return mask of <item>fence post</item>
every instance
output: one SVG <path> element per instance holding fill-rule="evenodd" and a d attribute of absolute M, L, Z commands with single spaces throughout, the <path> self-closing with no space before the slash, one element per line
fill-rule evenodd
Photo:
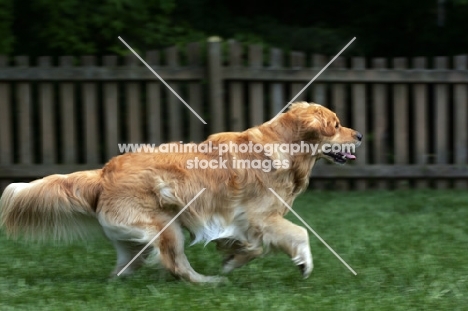
<path fill-rule="evenodd" d="M 367 146 L 366 141 L 368 141 L 366 136 L 367 121 L 366 110 L 366 85 L 363 83 L 356 83 L 352 85 L 352 108 L 352 126 L 356 129 L 360 131 L 364 134 L 364 139 L 361 146 L 357 152 L 359 156 L 358 157 L 356 163 L 358 165 L 363 165 L 367 164 L 368 160 L 367 153 Z M 352 69 L 363 70 L 365 69 L 365 59 L 362 57 L 352 57 Z M 367 187 L 367 183 L 365 179 L 358 179 L 356 183 L 356 188 L 359 190 L 365 190 Z"/>
<path fill-rule="evenodd" d="M 327 94 L 327 90 L 328 86 L 323 83 L 318 83 L 317 84 L 315 80 L 310 86 L 312 90 L 312 102 L 317 103 L 326 107 L 330 107 L 330 103 Z M 327 63 L 327 59 L 325 55 L 313 54 L 311 58 L 311 68 L 318 71 L 322 69 Z M 312 189 L 317 190 L 325 190 L 327 185 L 327 181 L 323 179 L 317 179 L 312 176 L 311 183 Z M 325 161 L 317 161 L 314 167 L 319 167 L 330 164 Z"/>
<path fill-rule="evenodd" d="M 16 95 L 18 110 L 17 122 L 20 124 L 18 136 L 20 164 L 29 164 L 33 163 L 32 125 L 32 105 L 31 84 L 27 82 L 22 82 L 17 85 Z M 25 56 L 17 56 L 15 58 L 16 66 L 20 68 L 25 68 L 29 66 L 29 57 Z"/>
<path fill-rule="evenodd" d="M 57 162 L 56 141 L 55 116 L 56 113 L 54 105 L 53 85 L 49 82 L 41 82 L 39 85 L 39 107 L 41 135 L 41 143 L 42 163 L 47 164 L 52 164 Z M 47 56 L 39 57 L 38 66 L 45 68 L 50 68 L 52 62 L 51 57 Z"/>
<path fill-rule="evenodd" d="M 199 81 L 194 81 L 189 83 L 188 88 L 189 88 L 188 92 L 189 102 L 191 106 L 194 110 L 200 114 L 204 113 L 203 112 L 203 96 L 202 83 Z M 204 138 L 204 124 L 194 115 L 190 113 L 189 125 L 190 133 L 190 141 L 201 142 Z M 187 48 L 188 60 L 188 65 L 195 69 L 201 67 L 201 46 L 199 42 L 195 42 L 189 44 Z"/>
<path fill-rule="evenodd" d="M 148 140 L 151 144 L 161 144 L 163 140 L 162 110 L 161 85 L 157 79 L 146 82 L 146 109 L 145 113 L 147 114 L 146 119 L 147 124 Z M 160 55 L 159 51 L 154 50 L 146 52 L 146 60 L 149 65 L 153 67 L 160 66 Z"/>
<path fill-rule="evenodd" d="M 96 83 L 90 81 L 82 84 L 82 100 L 81 104 L 83 108 L 84 120 L 83 118 L 85 145 L 86 150 L 85 155 L 85 162 L 89 164 L 96 164 L 101 162 L 99 142 L 100 142 L 98 122 L 99 124 L 98 115 L 98 89 Z M 82 56 L 81 61 L 82 66 L 91 68 L 96 65 L 96 57 L 91 55 L 86 56 Z"/>
<path fill-rule="evenodd" d="M 229 107 L 230 130 L 237 131 L 242 131 L 246 128 L 245 124 L 246 124 L 244 116 L 244 89 L 242 83 L 237 81 L 233 82 L 229 82 Z M 241 68 L 242 64 L 242 59 L 243 51 L 242 44 L 234 41 L 230 41 L 229 44 L 229 64 L 230 68 Z"/>
<path fill-rule="evenodd" d="M 334 83 L 331 88 L 332 96 L 332 105 L 333 109 L 339 118 L 342 124 L 346 125 L 350 123 L 347 117 L 347 113 L 348 111 L 346 103 L 346 85 L 343 83 Z M 350 186 L 349 179 L 337 179 L 335 182 L 335 188 L 338 190 L 349 190 Z M 344 57 L 340 56 L 331 64 L 331 68 L 336 69 L 346 69 L 346 60 Z"/>
<path fill-rule="evenodd" d="M 183 114 L 187 111 L 182 111 L 181 101 L 172 92 L 168 92 L 168 99 L 169 125 L 169 141 L 183 141 L 184 137 L 183 129 L 182 125 L 183 121 Z M 177 46 L 173 46 L 165 49 L 166 55 L 166 62 L 167 68 L 169 68 L 176 71 L 179 66 L 179 52 Z M 176 94 L 181 94 L 181 90 L 180 85 L 177 81 L 173 81 L 171 84 L 172 89 L 174 90 Z"/>
<path fill-rule="evenodd" d="M 60 108 L 60 131 L 62 132 L 61 141 L 61 159 L 64 164 L 75 164 L 77 161 L 77 133 L 75 117 L 76 106 L 75 99 L 76 90 L 75 89 L 75 84 L 71 82 L 60 83 L 60 98 L 59 102 Z M 72 56 L 63 56 L 59 58 L 59 65 L 64 68 L 69 68 L 73 66 L 73 62 L 74 60 Z"/>
<path fill-rule="evenodd" d="M 121 125 L 119 121 L 118 97 L 118 84 L 113 81 L 103 83 L 103 104 L 105 131 L 104 130 L 105 154 L 105 161 L 119 154 L 118 149 L 118 143 L 121 142 L 120 137 L 120 133 Z M 103 57 L 103 65 L 108 68 L 117 67 L 117 56 L 113 55 L 108 55 Z"/>
<path fill-rule="evenodd" d="M 388 131 L 389 133 L 388 124 L 388 86 L 382 83 L 377 83 L 372 85 L 372 89 L 373 121 L 373 128 L 374 136 L 373 140 L 374 156 L 374 163 L 379 164 L 388 164 Z M 375 69 L 383 70 L 387 68 L 387 62 L 385 58 L 374 58 L 372 61 L 372 67 Z M 387 180 L 379 180 L 377 183 L 377 188 L 381 190 L 389 189 Z"/>
<path fill-rule="evenodd" d="M 415 155 L 415 163 L 419 165 L 427 165 L 428 161 L 428 140 L 429 134 L 428 111 L 427 84 L 421 83 L 417 83 L 413 85 L 413 100 L 415 108 L 415 119 L 413 124 L 413 128 L 415 135 L 415 143 L 413 148 L 413 152 Z M 416 57 L 413 62 L 413 68 L 418 69 L 425 69 L 427 66 L 427 60 L 423 57 Z M 416 188 L 421 189 L 428 188 L 429 184 L 427 180 L 420 179 L 416 181 Z"/>
<path fill-rule="evenodd" d="M 393 88 L 393 108 L 394 118 L 393 122 L 394 132 L 394 144 L 395 164 L 409 164 L 409 134 L 408 127 L 409 123 L 408 118 L 408 85 L 404 83 L 396 83 Z M 393 58 L 393 65 L 395 70 L 407 70 L 407 59 L 403 58 Z M 396 184 L 397 189 L 403 189 L 408 187 L 408 182 L 405 180 L 399 180 Z"/>
<path fill-rule="evenodd" d="M 314 81 L 311 86 L 312 86 L 313 95 L 312 100 L 314 102 L 322 105 L 328 107 L 330 107 L 330 103 L 328 98 L 327 97 L 327 85 L 323 83 L 317 83 Z M 312 62 L 311 60 L 312 65 L 312 69 L 319 70 L 321 70 L 326 64 L 326 57 L 323 55 L 318 54 L 314 54 L 313 56 L 312 54 Z"/>
<path fill-rule="evenodd" d="M 449 93 L 449 89 L 447 84 L 439 83 L 435 85 L 435 129 L 436 127 L 435 136 L 435 144 L 436 164 L 447 165 L 449 158 L 448 146 L 449 146 L 448 140 L 449 138 L 448 127 Z M 448 69 L 448 57 L 435 57 L 435 68 L 440 70 L 441 69 Z M 444 189 L 448 188 L 448 180 L 438 180 L 435 185 L 439 189 Z"/>
<path fill-rule="evenodd" d="M 275 82 L 276 83 L 271 83 L 270 88 L 270 116 L 268 117 L 273 117 L 277 115 L 286 104 L 284 84 Z M 283 51 L 277 48 L 273 48 L 270 52 L 270 68 L 275 69 L 281 69 L 283 66 Z"/>
<path fill-rule="evenodd" d="M 225 116 L 224 111 L 223 100 L 222 77 L 221 40 L 219 37 L 210 37 L 208 40 L 208 58 L 207 62 L 208 66 L 208 86 L 210 110 L 209 122 L 211 126 L 211 132 L 214 133 L 223 131 L 225 122 L 224 118 Z"/>
<path fill-rule="evenodd" d="M 248 90 L 249 92 L 249 122 L 248 126 L 250 127 L 262 124 L 266 120 L 264 119 L 263 88 L 263 84 L 260 82 L 253 82 L 249 82 Z M 262 46 L 258 45 L 250 45 L 248 50 L 249 68 L 251 69 L 252 75 L 256 75 L 255 71 L 260 70 L 263 64 L 263 50 Z"/>
<path fill-rule="evenodd" d="M 292 51 L 290 55 L 291 66 L 291 70 L 292 69 L 300 70 L 305 68 L 303 67 L 306 67 L 305 53 L 304 52 Z M 291 86 L 291 93 L 290 97 L 292 98 L 296 96 L 304 87 L 307 83 L 292 83 Z M 301 101 L 306 101 L 307 97 L 308 89 L 307 89 L 297 97 L 294 101 L 294 102 Z"/>
<path fill-rule="evenodd" d="M 127 142 L 132 143 L 142 143 L 143 139 L 141 121 L 142 113 L 140 95 L 141 97 L 141 93 L 140 86 L 138 82 L 127 82 L 125 86 L 125 96 L 126 116 L 128 129 Z M 130 68 L 136 69 L 140 64 L 139 60 L 132 54 L 128 54 L 125 59 L 125 65 Z M 171 134 L 173 134 L 172 127 L 171 129 Z"/>

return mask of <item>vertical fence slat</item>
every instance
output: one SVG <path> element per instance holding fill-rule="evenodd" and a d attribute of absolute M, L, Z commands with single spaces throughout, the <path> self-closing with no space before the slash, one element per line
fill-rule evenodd
<path fill-rule="evenodd" d="M 4 82 L 0 82 L 0 99 L 2 100 L 2 104 L 0 104 L 0 164 L 4 165 L 8 165 L 12 164 L 13 160 L 13 146 L 12 142 L 13 132 L 11 118 L 11 99 L 10 101 L 11 88 L 9 84 Z M 0 56 L 0 68 L 8 67 L 8 58 L 5 56 Z M 8 180 L 0 180 L 0 193 L 2 193 L 4 188 L 12 181 Z"/>
<path fill-rule="evenodd" d="M 366 88 L 365 84 L 361 83 L 352 84 L 352 127 L 357 130 L 364 134 L 364 139 L 361 145 L 356 152 L 357 154 L 356 165 L 365 165 L 368 163 L 367 154 L 367 146 L 366 142 L 367 138 L 366 131 L 367 126 L 366 93 Z M 358 70 L 365 70 L 365 59 L 362 57 L 353 57 L 352 60 L 352 68 Z M 367 188 L 367 184 L 366 180 L 362 179 L 358 179 L 356 182 L 356 188 L 359 190 L 364 190 Z"/>
<path fill-rule="evenodd" d="M 203 95 L 201 85 L 201 81 L 195 81 L 188 84 L 188 92 L 189 104 L 197 113 L 202 114 L 202 109 Z M 191 141 L 198 142 L 202 141 L 204 139 L 203 134 L 203 128 L 204 124 L 194 115 L 190 112 L 190 120 L 189 124 L 190 132 L 189 136 Z M 193 68 L 201 68 L 201 47 L 199 43 L 192 43 L 187 46 L 188 60 L 188 65 Z"/>
<path fill-rule="evenodd" d="M 106 82 L 103 86 L 103 92 L 104 118 L 105 128 L 104 132 L 105 150 L 105 159 L 106 161 L 119 153 L 118 147 L 119 139 L 119 128 L 121 128 L 121 124 L 119 124 L 119 117 L 118 94 L 117 83 L 113 82 Z M 107 67 L 117 67 L 117 56 L 113 55 L 103 56 L 103 65 Z"/>
<path fill-rule="evenodd" d="M 312 86 L 313 98 L 313 102 L 320 104 L 327 107 L 330 107 L 330 103 L 328 101 L 326 90 L 326 84 L 320 83 L 316 83 L 318 82 L 314 81 L 311 86 Z M 321 70 L 326 64 L 326 57 L 323 55 L 318 54 L 314 54 L 312 57 L 312 68 L 317 70 Z"/>
<path fill-rule="evenodd" d="M 334 83 L 331 88 L 332 96 L 332 108 L 337 115 L 340 120 L 341 124 L 345 126 L 349 126 L 349 120 L 347 119 L 346 98 L 346 93 L 345 84 L 341 83 Z M 336 182 L 336 190 L 349 190 L 349 181 L 345 179 L 337 179 Z M 345 57 L 339 57 L 330 65 L 334 69 L 345 69 Z"/>
<path fill-rule="evenodd" d="M 448 164 L 448 120 L 448 85 L 444 84 L 436 84 L 435 89 L 436 94 L 435 95 L 436 102 L 435 107 L 435 125 L 436 130 L 435 137 L 436 164 Z M 448 57 L 435 57 L 435 69 L 447 69 L 448 65 Z M 449 183 L 445 180 L 440 180 L 436 182 L 436 187 L 439 189 L 446 189 Z"/>
<path fill-rule="evenodd" d="M 406 84 L 398 83 L 394 85 L 393 91 L 394 101 L 393 105 L 394 121 L 394 144 L 395 164 L 409 164 L 409 154 L 408 150 L 409 146 L 408 123 L 408 87 Z M 395 69 L 407 69 L 407 60 L 404 58 L 396 58 L 393 60 Z M 401 180 L 396 183 L 396 188 L 405 188 L 408 186 L 407 181 Z"/>
<path fill-rule="evenodd" d="M 128 129 L 128 143 L 143 143 L 142 134 L 142 130 L 141 121 L 142 113 L 140 97 L 140 85 L 136 82 L 127 82 L 125 87 L 126 93 L 126 109 Z M 133 54 L 129 54 L 125 59 L 125 63 L 127 67 L 133 68 L 137 67 L 141 63 Z M 174 134 L 178 133 L 175 130 Z"/>
<path fill-rule="evenodd" d="M 468 165 L 468 156 L 467 152 L 468 148 L 468 107 L 468 84 L 455 84 L 454 89 L 454 156 L 455 164 L 464 165 Z M 466 55 L 462 55 L 454 57 L 455 70 L 467 70 L 468 56 Z M 468 180 L 457 180 L 454 186 L 458 189 L 468 189 Z"/>
<path fill-rule="evenodd" d="M 309 86 L 311 87 L 313 96 L 312 101 L 316 103 L 327 107 L 331 107 L 331 103 L 328 102 L 327 94 L 326 89 L 327 85 L 323 83 L 319 83 L 315 81 Z M 327 64 L 327 59 L 325 55 L 314 54 L 311 59 L 312 69 L 320 70 Z M 326 188 L 326 184 L 325 180 L 315 179 L 312 174 L 311 185 L 312 189 L 317 190 L 323 190 Z M 325 165 L 329 165 L 329 163 L 323 160 L 316 162 L 315 166 L 317 167 Z"/>
<path fill-rule="evenodd" d="M 263 84 L 259 82 L 249 82 L 249 116 L 250 122 L 249 127 L 259 125 L 265 122 L 264 115 L 263 90 Z M 250 45 L 248 53 L 249 66 L 253 72 L 262 68 L 263 59 L 263 55 L 262 46 L 258 45 Z"/>
<path fill-rule="evenodd" d="M 244 91 L 243 86 L 241 82 L 233 81 L 229 81 L 229 94 L 230 118 L 229 118 L 231 130 L 236 131 L 242 131 L 246 129 L 246 121 L 244 115 Z M 242 65 L 242 55 L 243 51 L 242 44 L 238 42 L 232 41 L 229 44 L 229 66 L 232 68 L 240 68 Z"/>
<path fill-rule="evenodd" d="M 388 143 L 388 103 L 387 96 L 388 90 L 386 85 L 381 83 L 372 84 L 372 94 L 373 116 L 373 142 L 374 160 L 376 164 L 388 164 L 388 151 L 387 147 Z M 387 64 L 386 59 L 382 58 L 374 58 L 372 61 L 372 67 L 375 69 L 387 69 Z M 378 189 L 383 190 L 388 189 L 388 182 L 385 180 L 378 180 L 376 185 Z"/>
<path fill-rule="evenodd" d="M 272 118 L 278 114 L 283 108 L 286 105 L 284 88 L 284 84 L 275 82 L 270 84 L 270 118 Z M 276 48 L 272 48 L 270 55 L 270 68 L 275 69 L 279 69 L 283 67 L 283 55 L 282 50 Z"/>
<path fill-rule="evenodd" d="M 56 146 L 55 115 L 55 110 L 53 96 L 52 84 L 49 82 L 41 82 L 39 85 L 39 108 L 40 116 L 41 138 L 41 147 L 42 163 L 47 164 L 56 163 L 57 159 Z M 51 68 L 51 57 L 40 57 L 38 60 L 38 67 Z"/>
<path fill-rule="evenodd" d="M 19 143 L 18 141 L 19 149 L 19 159 L 21 164 L 31 164 L 33 161 L 32 130 L 32 106 L 31 85 L 26 82 L 20 82 L 17 86 L 16 93 L 18 112 L 18 119 Z M 15 61 L 17 67 L 29 67 L 29 58 L 25 56 L 16 56 Z"/>
<path fill-rule="evenodd" d="M 327 85 L 323 83 L 319 83 L 316 81 L 310 85 L 312 91 L 313 97 L 312 102 L 320 104 L 327 107 L 331 107 L 331 103 L 328 101 L 326 89 Z M 327 59 L 326 56 L 318 54 L 313 54 L 311 60 L 312 68 L 316 70 L 321 70 L 326 64 Z M 326 186 L 325 180 L 315 180 L 312 175 L 311 184 L 312 189 L 319 190 L 325 190 Z M 315 166 L 329 165 L 329 163 L 323 160 L 317 162 Z"/>
<path fill-rule="evenodd" d="M 172 92 L 168 91 L 168 101 L 169 121 L 170 137 L 170 141 L 178 141 L 183 140 L 182 125 L 182 115 L 183 117 L 182 109 L 187 109 L 184 107 L 182 107 L 183 104 Z M 175 46 L 166 49 L 167 66 L 172 69 L 177 69 L 179 66 L 179 55 L 178 48 Z M 181 97 L 181 89 L 178 83 L 175 81 L 171 84 L 171 88 Z"/>
<path fill-rule="evenodd" d="M 208 40 L 208 67 L 207 69 L 208 75 L 210 114 L 209 118 L 210 132 L 213 133 L 222 132 L 225 128 L 224 124 L 225 116 L 223 96 L 222 66 L 221 47 L 220 37 L 210 37 Z"/>
<path fill-rule="evenodd" d="M 154 79 L 146 83 L 147 101 L 146 106 L 147 110 L 146 117 L 147 121 L 148 139 L 150 144 L 160 144 L 163 142 L 162 131 L 162 117 L 161 108 L 162 104 L 161 89 L 161 84 L 158 79 Z M 160 56 L 159 51 L 148 51 L 146 54 L 146 62 L 151 66 L 160 66 Z"/>
<path fill-rule="evenodd" d="M 306 53 L 293 51 L 290 56 L 291 58 L 291 69 L 302 70 L 305 66 L 305 54 Z M 292 83 L 291 86 L 291 99 L 295 97 L 304 87 L 307 83 Z M 294 101 L 302 101 L 306 100 L 307 89 L 299 95 Z"/>
<path fill-rule="evenodd" d="M 99 136 L 98 123 L 97 90 L 95 82 L 87 82 L 83 84 L 83 107 L 84 119 L 83 117 L 85 136 L 85 162 L 94 164 L 96 163 L 100 163 L 99 148 Z M 88 67 L 92 67 L 96 65 L 96 60 L 94 56 L 82 56 L 82 66 Z"/>
<path fill-rule="evenodd" d="M 340 119 L 341 123 L 345 126 L 349 126 L 347 118 L 347 110 L 345 102 L 346 96 L 345 84 L 341 83 L 334 83 L 332 86 L 332 99 L 333 107 L 334 111 Z M 345 60 L 343 57 L 339 57 L 331 64 L 331 68 L 336 69 L 345 69 Z"/>
<path fill-rule="evenodd" d="M 61 139 L 62 159 L 65 164 L 72 164 L 77 162 L 77 150 L 76 145 L 77 141 L 75 115 L 75 87 L 73 83 L 70 82 L 60 83 L 60 113 Z M 64 56 L 59 58 L 59 66 L 68 68 L 73 66 L 73 56 Z"/>
<path fill-rule="evenodd" d="M 413 87 L 414 114 L 415 118 L 413 123 L 414 137 L 416 137 L 413 148 L 415 156 L 415 163 L 419 165 L 426 165 L 428 158 L 428 133 L 429 129 L 428 120 L 427 85 L 423 83 L 416 83 Z M 416 69 L 424 69 L 427 65 L 427 60 L 423 57 L 418 57 L 413 60 L 413 67 Z M 416 180 L 415 186 L 420 189 L 429 187 L 427 180 Z"/>

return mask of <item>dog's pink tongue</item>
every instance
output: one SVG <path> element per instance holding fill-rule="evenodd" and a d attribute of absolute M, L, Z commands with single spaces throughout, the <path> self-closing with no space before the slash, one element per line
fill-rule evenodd
<path fill-rule="evenodd" d="M 347 159 L 354 160 L 356 159 L 356 156 L 352 154 L 348 153 L 344 153 Z"/>

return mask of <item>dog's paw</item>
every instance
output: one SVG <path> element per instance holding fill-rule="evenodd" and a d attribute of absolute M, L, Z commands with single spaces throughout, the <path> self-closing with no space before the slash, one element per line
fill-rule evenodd
<path fill-rule="evenodd" d="M 310 275 L 313 269 L 313 267 L 306 267 L 308 266 L 304 264 L 300 264 L 296 267 L 298 267 L 304 279 L 308 278 Z"/>
<path fill-rule="evenodd" d="M 205 283 L 208 283 L 218 285 L 228 284 L 229 283 L 229 279 L 227 277 L 221 276 L 207 276 L 207 278 L 205 281 Z"/>
<path fill-rule="evenodd" d="M 233 254 L 231 254 L 227 256 L 223 259 L 222 263 L 224 267 L 224 265 L 225 265 L 233 259 L 234 259 L 235 255 Z"/>
<path fill-rule="evenodd" d="M 303 277 L 305 279 L 309 277 L 313 269 L 313 267 L 312 258 L 307 256 L 304 258 L 300 256 L 297 256 L 292 259 L 293 261 L 300 270 Z"/>
<path fill-rule="evenodd" d="M 235 263 L 234 262 L 235 256 L 236 255 L 232 254 L 223 259 L 222 266 L 222 273 L 225 274 L 229 273 L 235 269 L 236 267 Z"/>

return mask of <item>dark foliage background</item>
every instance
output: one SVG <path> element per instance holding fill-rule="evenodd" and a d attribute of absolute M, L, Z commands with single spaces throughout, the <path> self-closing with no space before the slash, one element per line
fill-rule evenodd
<path fill-rule="evenodd" d="M 264 45 L 309 52 L 335 53 L 355 35 L 360 43 L 352 46 L 348 53 L 356 55 L 389 56 L 413 56 L 454 55 L 468 52 L 468 0 L 395 0 L 391 1 L 373 0 L 329 0 L 249 1 L 245 0 L 229 1 L 207 0 L 60 0 L 32 0 L 26 1 L 0 0 L 0 54 L 50 55 L 127 53 L 126 48 L 116 39 L 119 35 L 127 39 L 134 46 L 142 50 L 204 40 L 209 36 L 218 35 L 225 39 L 235 39 L 247 43 L 259 43 Z"/>

